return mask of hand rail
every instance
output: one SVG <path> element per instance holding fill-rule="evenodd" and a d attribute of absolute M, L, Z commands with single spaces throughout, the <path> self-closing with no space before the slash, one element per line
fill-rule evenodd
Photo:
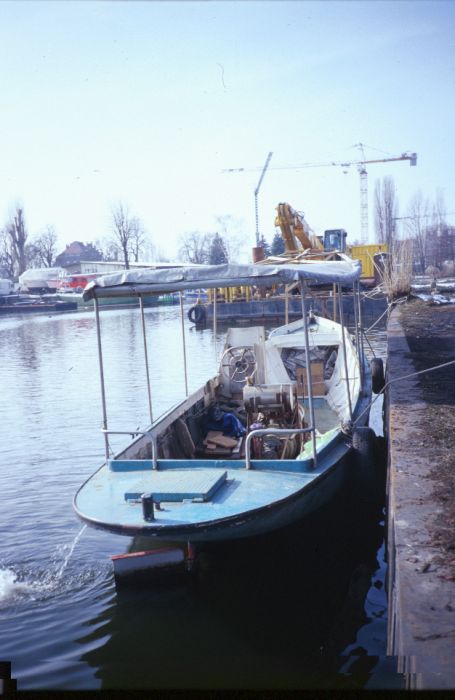
<path fill-rule="evenodd" d="M 123 431 L 106 429 L 102 428 L 100 431 L 106 435 L 112 434 L 125 435 L 130 435 L 134 437 L 138 435 L 145 436 L 149 437 L 152 445 L 152 453 L 153 469 L 157 469 L 157 442 L 155 436 L 149 432 L 145 431 L 135 430 Z"/>
<path fill-rule="evenodd" d="M 276 435 L 281 436 L 298 434 L 313 433 L 315 429 L 310 427 L 308 428 L 292 428 L 288 429 L 276 428 L 261 428 L 252 430 L 246 437 L 245 446 L 245 463 L 246 469 L 251 469 L 250 445 L 253 438 L 268 435 Z"/>

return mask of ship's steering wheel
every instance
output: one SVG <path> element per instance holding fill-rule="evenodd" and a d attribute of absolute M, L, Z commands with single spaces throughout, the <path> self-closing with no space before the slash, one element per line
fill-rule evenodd
<path fill-rule="evenodd" d="M 221 360 L 221 367 L 226 369 L 230 380 L 237 383 L 242 383 L 254 376 L 257 370 L 257 361 L 254 351 L 251 347 L 239 346 L 234 346 L 227 349 L 223 354 Z"/>

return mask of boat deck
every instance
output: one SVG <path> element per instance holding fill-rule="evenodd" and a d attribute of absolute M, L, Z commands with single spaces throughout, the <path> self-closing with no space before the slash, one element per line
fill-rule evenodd
<path fill-rule="evenodd" d="M 193 463 L 175 460 L 159 460 L 159 470 L 154 470 L 150 460 L 144 460 L 147 469 L 138 469 L 139 461 L 123 460 L 101 468 L 85 485 L 75 498 L 75 506 L 87 518 L 105 523 L 119 523 L 124 527 L 145 528 L 148 524 L 143 515 L 141 494 L 151 494 L 160 505 L 155 511 L 154 530 L 162 526 L 202 523 L 238 515 L 246 511 L 263 507 L 286 498 L 301 489 L 319 475 L 320 470 L 295 472 L 296 460 L 282 461 L 283 470 L 289 465 L 289 471 L 272 471 L 271 465 L 266 469 L 245 469 L 243 460 L 236 465 L 231 461 L 203 461 L 204 466 L 195 467 Z M 305 462 L 297 462 L 302 470 L 306 469 Z M 261 467 L 269 463 L 261 461 Z"/>
<path fill-rule="evenodd" d="M 90 478 L 76 495 L 75 506 L 85 519 L 116 529 L 158 531 L 162 528 L 201 524 L 238 516 L 246 512 L 262 508 L 285 499 L 309 485 L 327 466 L 324 459 L 319 459 L 317 469 L 312 469 L 311 444 L 307 443 L 304 459 L 277 460 L 252 460 L 252 470 L 245 469 L 245 460 L 231 457 L 190 459 L 158 459 L 158 469 L 153 469 L 152 459 L 124 459 L 120 456 L 110 461 Z M 346 449 L 345 444 L 333 444 L 334 430 L 339 424 L 339 419 L 323 397 L 314 398 L 315 423 L 320 435 L 318 439 L 318 453 L 328 439 L 332 444 L 334 451 L 342 454 Z M 155 504 L 153 521 L 144 520 L 142 494 L 152 496 Z"/>

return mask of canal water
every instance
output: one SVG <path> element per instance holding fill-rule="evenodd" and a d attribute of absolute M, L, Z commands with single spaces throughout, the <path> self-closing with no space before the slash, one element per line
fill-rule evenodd
<path fill-rule="evenodd" d="M 384 516 L 382 507 L 366 506 L 351 492 L 308 522 L 272 535 L 203 552 L 196 582 L 149 589 L 116 591 L 109 555 L 127 552 L 131 540 L 81 526 L 72 509 L 72 497 L 79 486 L 104 460 L 94 314 L 88 311 L 64 315 L 2 318 L 0 324 L 0 420 L 2 440 L 0 479 L 0 660 L 10 660 L 19 690 L 50 690 L 180 688 L 371 688 L 397 685 L 393 662 L 385 656 L 387 616 L 385 587 Z M 141 327 L 137 309 L 110 310 L 101 312 L 109 428 L 121 430 L 144 428 L 149 422 Z M 179 307 L 154 307 L 145 309 L 155 418 L 183 397 L 184 379 Z M 199 330 L 185 320 L 189 390 L 195 389 L 215 370 L 224 335 L 220 332 L 215 343 L 212 329 Z M 374 342 L 379 355 L 384 349 L 384 338 L 378 333 Z M 125 445 L 124 436 L 112 440 L 114 451 Z M 380 409 L 376 408 L 377 433 L 380 429 Z"/>

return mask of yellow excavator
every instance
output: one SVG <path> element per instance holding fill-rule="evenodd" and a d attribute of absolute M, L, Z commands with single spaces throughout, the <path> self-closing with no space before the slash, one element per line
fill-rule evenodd
<path fill-rule="evenodd" d="M 285 247 L 285 260 L 311 257 L 313 259 L 327 258 L 332 253 L 344 253 L 362 262 L 362 280 L 375 280 L 377 265 L 374 257 L 387 254 L 388 249 L 387 245 L 382 243 L 357 245 L 347 245 L 346 238 L 348 233 L 343 229 L 335 229 L 325 230 L 323 236 L 318 236 L 312 233 L 309 226 L 302 213 L 297 212 L 287 203 L 280 203 L 276 208 L 275 226 L 279 227 Z M 277 262 L 278 258 L 271 256 L 269 262 Z"/>
<path fill-rule="evenodd" d="M 324 251 L 324 245 L 316 235 L 310 232 L 310 228 L 303 215 L 295 210 L 287 203 L 279 203 L 276 208 L 277 214 L 275 221 L 275 226 L 279 226 L 284 243 L 286 252 L 290 253 L 303 252 L 301 250 Z"/>

